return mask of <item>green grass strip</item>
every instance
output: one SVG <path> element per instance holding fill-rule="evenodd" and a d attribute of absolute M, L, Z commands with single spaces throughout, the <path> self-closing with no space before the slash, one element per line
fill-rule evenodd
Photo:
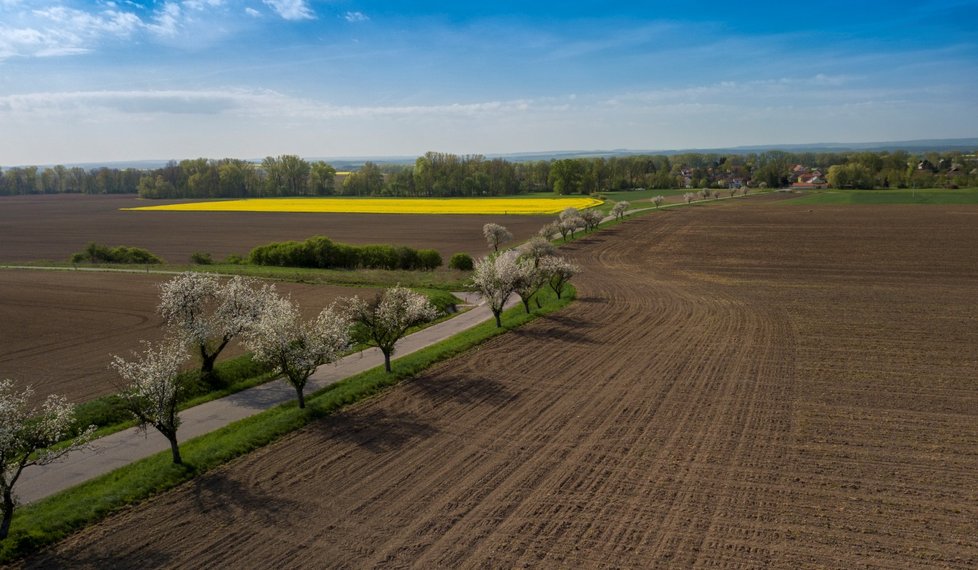
<path fill-rule="evenodd" d="M 521 305 L 504 312 L 504 328 L 497 328 L 491 319 L 435 345 L 395 360 L 392 373 L 386 374 L 381 366 L 351 377 L 314 393 L 307 400 L 307 408 L 301 411 L 293 401 L 180 444 L 185 466 L 173 465 L 168 450 L 114 471 L 15 511 L 10 536 L 0 544 L 0 563 L 8 562 L 27 555 L 109 515 L 114 512 L 176 486 L 244 454 L 271 443 L 319 418 L 329 415 L 344 407 L 376 394 L 406 379 L 416 376 L 434 364 L 459 354 L 491 338 L 566 306 L 576 296 L 573 288 L 569 287 L 563 299 L 557 300 L 552 291 L 541 291 L 542 307 L 527 315 Z"/>
<path fill-rule="evenodd" d="M 831 190 L 807 192 L 803 196 L 782 202 L 782 205 L 872 205 L 973 205 L 978 204 L 978 189 L 974 188 L 953 190 L 941 189 L 858 190 Z"/>

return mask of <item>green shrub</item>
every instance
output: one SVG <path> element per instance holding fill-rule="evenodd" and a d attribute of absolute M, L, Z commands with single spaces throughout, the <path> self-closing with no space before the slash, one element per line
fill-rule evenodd
<path fill-rule="evenodd" d="M 419 268 L 423 270 L 430 271 L 434 270 L 443 265 L 442 257 L 438 251 L 431 249 L 422 249 L 417 252 L 419 264 Z"/>
<path fill-rule="evenodd" d="M 85 249 L 72 255 L 71 262 L 76 263 L 88 262 L 94 263 L 145 264 L 161 264 L 163 260 L 145 249 L 126 246 L 109 247 L 95 242 L 90 242 Z"/>
<path fill-rule="evenodd" d="M 246 260 L 241 256 L 236 254 L 229 254 L 223 263 L 228 264 L 239 265 L 245 263 Z"/>
<path fill-rule="evenodd" d="M 469 271 L 474 268 L 474 262 L 472 257 L 466 253 L 455 253 L 450 259 L 449 264 L 449 268 L 458 270 Z"/>
<path fill-rule="evenodd" d="M 200 252 L 194 252 L 190 257 L 192 264 L 205 265 L 209 265 L 213 264 L 213 260 L 210 253 Z"/>
<path fill-rule="evenodd" d="M 435 252 L 426 253 L 423 261 L 419 251 L 405 246 L 375 245 L 354 246 L 335 242 L 324 236 L 315 236 L 302 242 L 293 241 L 272 243 L 256 247 L 249 254 L 250 263 L 257 265 L 330 269 L 400 269 L 404 270 L 433 269 L 441 264 L 440 256 Z"/>

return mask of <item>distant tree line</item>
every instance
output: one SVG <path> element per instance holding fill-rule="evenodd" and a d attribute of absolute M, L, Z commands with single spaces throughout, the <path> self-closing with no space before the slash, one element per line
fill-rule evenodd
<path fill-rule="evenodd" d="M 496 196 L 540 192 L 582 194 L 629 189 L 784 187 L 795 181 L 795 166 L 820 171 L 830 185 L 847 188 L 978 187 L 978 160 L 975 155 L 959 152 L 911 154 L 905 151 L 881 152 L 790 152 L 774 151 L 744 154 L 695 153 L 577 158 L 516 162 L 482 156 L 429 152 L 410 165 L 380 164 L 369 161 L 337 183 L 336 169 L 322 161 L 307 161 L 293 154 L 266 158 L 260 163 L 228 158 L 217 160 L 201 158 L 170 162 L 162 168 L 149 170 L 100 168 L 88 170 L 77 167 L 17 167 L 0 170 L 0 195 L 64 193 L 112 194 L 137 192 L 145 198 L 233 198 L 287 196 L 394 196 L 419 197 Z"/>
<path fill-rule="evenodd" d="M 61 193 L 105 194 L 134 193 L 141 178 L 145 175 L 145 171 L 136 169 L 115 169 L 104 167 L 87 170 L 80 167 L 67 167 L 59 165 L 48 168 L 42 168 L 35 166 L 6 168 L 0 171 L 0 195 L 52 194 Z"/>

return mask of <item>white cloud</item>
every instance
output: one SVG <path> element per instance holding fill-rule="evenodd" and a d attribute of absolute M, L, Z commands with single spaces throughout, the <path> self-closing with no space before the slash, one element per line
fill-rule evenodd
<path fill-rule="evenodd" d="M 289 20 L 315 19 L 315 15 L 304 0 L 263 0 L 264 3 L 269 6 L 284 19 Z"/>
<path fill-rule="evenodd" d="M 359 11 L 347 11 L 344 16 L 344 19 L 348 22 L 355 23 L 368 21 L 369 17 Z"/>
<path fill-rule="evenodd" d="M 248 15 L 252 17 L 260 17 L 261 13 L 257 10 L 253 8 L 249 7 L 246 7 L 244 11 Z"/>
<path fill-rule="evenodd" d="M 201 11 L 210 8 L 215 8 L 224 5 L 224 0 L 184 0 L 182 5 L 191 10 Z"/>
<path fill-rule="evenodd" d="M 176 35 L 180 27 L 180 20 L 182 11 L 180 5 L 173 2 L 166 2 L 160 10 L 155 15 L 153 23 L 146 25 L 146 28 L 155 34 L 164 37 L 172 37 Z"/>
<path fill-rule="evenodd" d="M 557 109 L 560 105 L 552 105 L 546 101 L 536 102 L 529 100 L 495 101 L 425 105 L 381 106 L 345 106 L 298 98 L 267 90 L 228 89 L 224 90 L 199 90 L 98 91 L 46 92 L 0 96 L 0 116 L 17 117 L 71 115 L 99 113 L 151 115 L 180 114 L 214 115 L 227 113 L 253 117 L 275 117 L 318 120 L 357 117 L 464 116 L 519 113 L 532 109 Z"/>
<path fill-rule="evenodd" d="M 101 38 L 106 37 L 127 38 L 141 26 L 142 22 L 135 14 L 109 9 L 96 14 L 59 6 L 30 11 L 30 23 L 19 27 L 0 26 L 0 61 L 13 57 L 46 57 L 87 53 Z"/>

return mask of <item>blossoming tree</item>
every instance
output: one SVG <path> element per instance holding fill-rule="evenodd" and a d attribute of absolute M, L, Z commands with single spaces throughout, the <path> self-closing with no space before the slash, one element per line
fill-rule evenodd
<path fill-rule="evenodd" d="M 370 303 L 356 296 L 348 301 L 347 310 L 351 319 L 359 328 L 361 339 L 378 347 L 384 355 L 385 371 L 391 372 L 390 358 L 394 351 L 396 342 L 404 336 L 409 328 L 435 318 L 438 312 L 427 297 L 403 287 L 395 286 L 386 290 Z"/>
<path fill-rule="evenodd" d="M 180 424 L 178 404 L 185 389 L 184 382 L 180 375 L 180 368 L 188 357 L 187 349 L 180 339 L 171 338 L 155 346 L 147 342 L 145 352 L 135 354 L 131 361 L 115 355 L 109 365 L 116 370 L 125 383 L 120 395 L 128 410 L 135 416 L 141 429 L 146 430 L 151 425 L 170 442 L 173 464 L 183 464 L 177 440 L 177 431 Z"/>
<path fill-rule="evenodd" d="M 572 277 L 580 272 L 580 267 L 572 263 L 561 257 L 555 256 L 549 256 L 541 259 L 540 266 L 541 271 L 546 274 L 550 286 L 557 296 L 560 299 L 566 284 Z"/>
<path fill-rule="evenodd" d="M 309 378 L 319 366 L 336 361 L 350 343 L 350 322 L 347 316 L 333 304 L 321 311 L 317 317 L 310 321 L 303 321 L 296 305 L 288 298 L 275 294 L 265 299 L 265 309 L 256 323 L 244 332 L 244 343 L 252 352 L 255 360 L 275 366 L 285 379 L 296 391 L 299 407 L 305 408 L 304 390 Z"/>
<path fill-rule="evenodd" d="M 493 248 L 494 251 L 498 251 L 500 245 L 511 240 L 514 236 L 504 226 L 493 223 L 488 223 L 483 226 L 483 232 L 489 246 Z"/>
<path fill-rule="evenodd" d="M 161 285 L 161 300 L 158 309 L 165 323 L 175 329 L 198 350 L 201 358 L 201 375 L 210 380 L 217 357 L 232 340 L 258 321 L 264 309 L 266 299 L 274 293 L 274 285 L 259 284 L 256 280 L 237 276 L 223 283 L 216 276 L 194 272 L 186 272 Z"/>
<path fill-rule="evenodd" d="M 476 263 L 473 275 L 473 283 L 483 296 L 488 304 L 495 318 L 497 327 L 501 327 L 501 313 L 507 301 L 515 291 L 520 275 L 520 268 L 518 263 L 519 255 L 515 250 L 509 250 L 498 254 L 487 256 Z"/>
<path fill-rule="evenodd" d="M 38 407 L 30 405 L 34 392 L 30 386 L 18 392 L 11 379 L 0 380 L 0 491 L 2 495 L 2 511 L 0 515 L 0 541 L 8 536 L 15 505 L 13 489 L 26 467 L 37 465 L 46 465 L 57 461 L 72 451 L 87 445 L 95 428 L 90 426 L 68 444 L 55 449 L 49 448 L 54 444 L 68 437 L 74 422 L 74 408 L 64 396 L 51 395 Z"/>

